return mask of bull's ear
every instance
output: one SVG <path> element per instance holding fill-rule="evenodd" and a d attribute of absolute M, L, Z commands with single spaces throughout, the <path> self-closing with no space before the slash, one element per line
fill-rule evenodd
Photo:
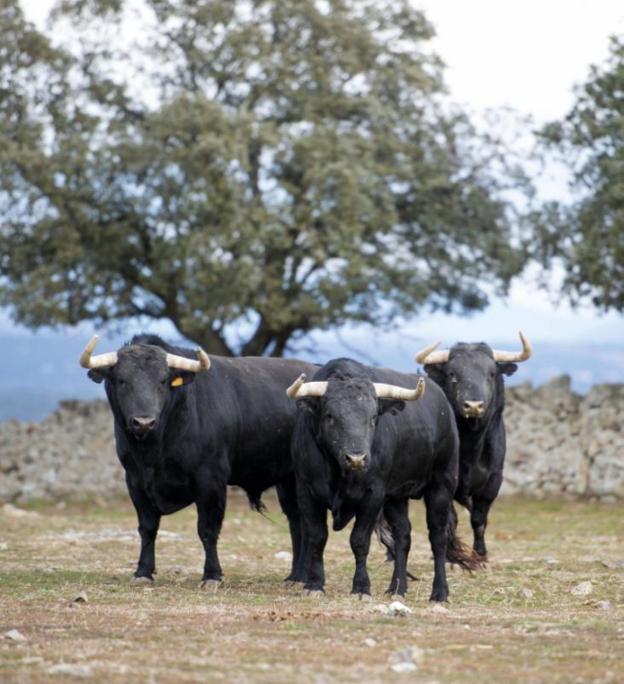
<path fill-rule="evenodd" d="M 501 362 L 497 364 L 499 372 L 505 375 L 509 376 L 516 372 L 518 368 L 517 364 L 510 362 Z"/>
<path fill-rule="evenodd" d="M 318 399 L 315 397 L 306 397 L 304 398 L 300 398 L 296 400 L 296 404 L 299 409 L 315 414 L 318 406 Z"/>
<path fill-rule="evenodd" d="M 435 382 L 442 387 L 444 386 L 446 377 L 446 364 L 429 364 L 424 366 L 424 369 L 428 376 Z"/>
<path fill-rule="evenodd" d="M 393 399 L 378 399 L 378 414 L 382 415 L 385 413 L 389 412 L 393 415 L 396 415 L 405 409 L 405 402 L 401 400 Z"/>
<path fill-rule="evenodd" d="M 109 372 L 107 368 L 100 368 L 98 369 L 90 369 L 87 374 L 90 379 L 94 382 L 99 384 L 109 377 Z"/>
<path fill-rule="evenodd" d="M 172 388 L 176 388 L 192 383 L 195 379 L 196 373 L 187 371 L 182 371 L 177 369 L 173 369 L 170 375 L 170 379 L 169 383 Z"/>

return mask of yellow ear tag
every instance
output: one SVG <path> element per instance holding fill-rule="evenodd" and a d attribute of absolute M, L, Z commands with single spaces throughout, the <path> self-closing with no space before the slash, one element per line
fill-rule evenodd
<path fill-rule="evenodd" d="M 176 376 L 171 382 L 171 387 L 178 387 L 183 385 L 184 383 L 183 378 L 180 376 Z"/>

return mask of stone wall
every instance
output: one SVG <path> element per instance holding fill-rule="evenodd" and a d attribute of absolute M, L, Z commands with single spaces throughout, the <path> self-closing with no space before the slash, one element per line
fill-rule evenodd
<path fill-rule="evenodd" d="M 507 459 L 505 469 L 504 493 L 522 493 L 538 496 L 561 494 L 603 498 L 624 498 L 624 385 L 596 385 L 583 397 L 570 391 L 570 378 L 563 375 L 536 389 L 527 384 L 508 389 L 505 416 L 508 438 Z"/>
<path fill-rule="evenodd" d="M 593 497 L 611 499 L 624 497 L 624 385 L 597 385 L 584 397 L 571 392 L 569 378 L 560 377 L 536 389 L 527 384 L 508 389 L 505 415 L 508 435 L 508 449 L 503 492 L 507 494 L 519 493 L 534 496 L 560 495 Z M 123 471 L 115 455 L 111 413 L 106 402 L 62 402 L 58 410 L 40 423 L 10 421 L 0 424 L 0 500 L 20 502 L 37 499 L 86 498 L 105 498 L 126 493 Z"/>

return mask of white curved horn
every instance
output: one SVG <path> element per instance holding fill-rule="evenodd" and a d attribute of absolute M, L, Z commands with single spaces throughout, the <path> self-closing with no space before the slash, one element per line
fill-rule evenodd
<path fill-rule="evenodd" d="M 301 374 L 286 391 L 288 397 L 295 399 L 306 397 L 319 397 L 324 395 L 327 389 L 327 381 L 310 382 L 306 382 L 306 374 Z"/>
<path fill-rule="evenodd" d="M 421 399 L 425 391 L 425 381 L 421 376 L 414 390 L 392 385 L 381 383 L 374 383 L 374 387 L 378 398 L 385 399 L 395 399 L 405 401 L 415 401 Z"/>
<path fill-rule="evenodd" d="M 416 362 L 424 365 L 427 364 L 433 364 L 444 363 L 448 362 L 450 350 L 446 349 L 442 350 L 434 351 L 438 346 L 441 343 L 438 341 L 424 348 L 416 354 L 415 358 Z"/>
<path fill-rule="evenodd" d="M 110 352 L 93 356 L 92 353 L 98 341 L 99 337 L 95 334 L 87 344 L 80 357 L 79 362 L 82 367 L 89 369 L 93 369 L 114 366 L 117 362 L 117 352 Z"/>
<path fill-rule="evenodd" d="M 513 352 L 498 350 L 493 350 L 493 356 L 495 361 L 500 362 L 519 362 L 524 361 L 530 358 L 533 352 L 531 344 L 520 330 L 519 334 L 522 345 L 522 351 L 518 352 Z"/>
<path fill-rule="evenodd" d="M 166 355 L 166 360 L 168 367 L 181 370 L 184 370 L 196 373 L 210 369 L 211 363 L 209 357 L 201 347 L 198 347 L 196 351 L 198 357 L 198 361 L 177 355 L 168 353 Z"/>

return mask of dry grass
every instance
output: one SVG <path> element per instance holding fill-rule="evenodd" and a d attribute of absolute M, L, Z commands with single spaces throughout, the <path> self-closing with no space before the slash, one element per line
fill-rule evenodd
<path fill-rule="evenodd" d="M 391 574 L 375 541 L 369 562 L 375 599 L 371 605 L 349 597 L 352 562 L 347 533 L 331 534 L 326 556 L 327 596 L 317 601 L 281 584 L 289 565 L 273 555 L 288 548 L 286 525 L 272 496 L 266 499 L 272 512 L 268 520 L 248 510 L 244 499 L 233 491 L 219 549 L 227 581 L 215 597 L 197 591 L 202 558 L 192 510 L 165 519 L 157 550 L 158 574 L 154 588 L 134 588 L 128 584 L 137 552 L 134 514 L 128 502 L 31 508 L 33 515 L 19 517 L 0 511 L 0 634 L 17 628 L 27 641 L 0 640 L 0 682 L 77 681 L 80 675 L 102 682 L 327 682 L 416 680 L 420 682 L 624 682 L 624 510 L 622 505 L 503 499 L 495 507 L 489 535 L 492 560 L 487 571 L 470 576 L 457 570 L 449 573 L 452 594 L 448 612 L 433 612 L 428 602 L 432 569 L 420 503 L 412 503 L 414 530 L 410 568 L 423 579 L 412 583 L 406 602 L 414 612 L 406 617 L 390 617 L 375 611 Z M 422 650 L 415 672 L 400 675 L 390 669 L 389 658 L 397 650 L 414 645 Z M 570 593 L 577 583 L 590 580 L 594 591 L 586 597 Z M 71 602 L 81 592 L 87 593 L 87 603 Z M 461 527 L 468 538 L 468 521 L 461 515 Z M 609 601 L 611 607 L 597 607 L 598 601 Z M 67 672 L 60 664 L 73 665 Z"/>

